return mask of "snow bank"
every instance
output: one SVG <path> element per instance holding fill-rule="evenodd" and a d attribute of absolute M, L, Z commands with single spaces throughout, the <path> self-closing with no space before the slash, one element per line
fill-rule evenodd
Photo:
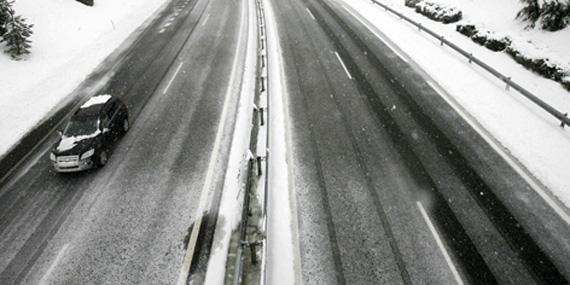
<path fill-rule="evenodd" d="M 19 0 L 14 3 L 16 12 L 26 18 L 28 22 L 34 24 L 31 54 L 21 61 L 12 61 L 8 55 L 0 54 L 0 129 L 3 134 L 0 140 L 0 155 L 4 153 L 54 108 L 62 100 L 104 59 L 114 50 L 138 27 L 167 0 L 97 0 L 92 8 L 72 0 Z"/>

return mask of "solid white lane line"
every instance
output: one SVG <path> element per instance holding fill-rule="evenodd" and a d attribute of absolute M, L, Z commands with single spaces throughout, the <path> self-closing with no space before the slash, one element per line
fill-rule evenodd
<path fill-rule="evenodd" d="M 435 239 L 438 246 L 443 253 L 444 257 L 454 276 L 456 280 L 457 284 L 463 285 L 464 284 L 461 278 L 446 249 L 440 237 L 423 206 L 420 201 L 417 201 L 417 205 L 421 213 L 431 232 Z"/>
<path fill-rule="evenodd" d="M 315 17 L 314 16 L 308 8 L 306 8 L 306 10 L 312 19 L 315 20 Z"/>
<path fill-rule="evenodd" d="M 204 20 L 201 25 L 202 26 L 204 26 L 207 22 L 209 18 L 210 14 L 207 14 L 206 18 Z"/>
<path fill-rule="evenodd" d="M 343 5 L 343 8 L 362 24 L 373 34 L 378 38 L 389 48 L 399 57 L 405 62 L 408 63 L 408 60 L 393 46 L 388 42 L 381 36 L 369 25 L 365 22 L 360 17 L 355 14 L 347 7 Z"/>
<path fill-rule="evenodd" d="M 174 74 L 173 75 L 165 88 L 162 93 L 164 96 L 168 90 L 176 77 L 181 68 L 184 63 L 185 62 L 181 62 L 177 68 Z"/>
<path fill-rule="evenodd" d="M 426 80 L 426 82 L 431 88 L 432 86 L 432 89 L 442 96 L 444 95 L 442 94 L 446 94 L 441 89 L 432 82 L 428 80 Z"/>
<path fill-rule="evenodd" d="M 63 257 L 69 246 L 69 243 L 66 243 L 58 253 L 55 259 L 41 279 L 38 284 L 41 285 L 48 284 L 48 279 L 57 265 Z"/>
<path fill-rule="evenodd" d="M 343 61 L 340 57 L 338 53 L 336 51 L 335 54 L 338 60 L 342 66 L 344 70 L 349 78 L 349 79 L 353 79 L 350 73 L 346 67 Z"/>

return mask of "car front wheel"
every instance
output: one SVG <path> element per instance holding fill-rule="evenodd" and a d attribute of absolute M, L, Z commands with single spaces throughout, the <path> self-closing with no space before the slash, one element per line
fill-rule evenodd
<path fill-rule="evenodd" d="M 103 150 L 101 151 L 100 151 L 99 155 L 98 155 L 96 163 L 98 167 L 102 167 L 107 164 L 108 159 L 108 155 L 107 151 Z"/>

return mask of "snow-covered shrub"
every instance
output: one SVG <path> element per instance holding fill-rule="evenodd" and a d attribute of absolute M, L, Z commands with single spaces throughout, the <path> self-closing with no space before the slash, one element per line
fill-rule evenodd
<path fill-rule="evenodd" d="M 562 29 L 570 24 L 570 0 L 521 0 L 525 6 L 517 13 L 517 18 L 529 22 L 528 27 L 533 27 L 538 23 L 542 29 L 553 31 L 561 30 Z"/>
<path fill-rule="evenodd" d="M 484 46 L 487 40 L 487 35 L 483 34 L 485 33 L 480 33 L 478 32 L 471 36 L 471 38 L 474 42 L 479 44 L 480 45 Z"/>
<path fill-rule="evenodd" d="M 503 37 L 499 38 L 489 37 L 485 43 L 484 46 L 493 51 L 502 51 L 506 49 L 510 44 L 511 42 L 509 38 L 507 37 Z"/>
<path fill-rule="evenodd" d="M 31 47 L 29 38 L 32 33 L 32 24 L 27 24 L 25 19 L 17 14 L 16 16 L 12 6 L 13 2 L 6 0 L 0 0 L 0 43 L 6 43 L 7 49 L 4 51 L 9 54 L 14 59 L 19 59 L 24 55 L 29 53 Z"/>
<path fill-rule="evenodd" d="M 442 4 L 424 0 L 417 2 L 414 8 L 416 12 L 426 16 L 431 19 L 437 21 L 442 22 L 446 24 L 456 22 L 462 19 L 462 12 L 456 8 Z"/>
<path fill-rule="evenodd" d="M 484 46 L 491 50 L 496 51 L 503 51 L 511 44 L 511 40 L 506 36 L 499 36 L 494 33 L 490 31 L 481 31 L 473 25 L 457 25 L 456 30 L 462 34 L 466 36 L 471 38 L 472 40 L 480 45 Z"/>
<path fill-rule="evenodd" d="M 457 25 L 456 30 L 462 34 L 470 38 L 475 42 L 493 51 L 504 51 L 511 56 L 514 60 L 528 69 L 533 71 L 544 77 L 560 82 L 566 89 L 570 91 L 570 66 L 565 66 L 552 62 L 547 58 L 540 56 L 532 56 L 533 50 L 537 48 L 528 43 L 525 44 L 518 42 L 518 46 L 515 46 L 510 38 L 506 36 L 499 36 L 492 31 L 482 30 L 473 25 Z"/>
<path fill-rule="evenodd" d="M 528 55 L 521 51 L 515 47 L 509 46 L 506 51 L 514 60 L 524 66 L 528 69 L 540 74 L 544 77 L 555 80 L 555 81 L 562 82 L 562 79 L 569 75 L 568 73 L 569 71 L 558 65 L 552 62 L 547 58 L 535 58 Z"/>
<path fill-rule="evenodd" d="M 83 4 L 88 6 L 92 6 L 94 5 L 94 1 L 92 0 L 77 0 L 77 2 L 79 2 Z"/>
<path fill-rule="evenodd" d="M 416 3 L 417 4 L 422 0 L 405 0 L 405 5 L 409 7 L 415 8 L 416 7 Z"/>
<path fill-rule="evenodd" d="M 468 37 L 472 37 L 473 35 L 477 34 L 478 30 L 477 29 L 474 25 L 457 25 L 456 27 L 456 31 Z"/>

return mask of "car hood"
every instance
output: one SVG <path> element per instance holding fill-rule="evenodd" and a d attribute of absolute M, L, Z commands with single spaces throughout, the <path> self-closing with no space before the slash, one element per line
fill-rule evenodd
<path fill-rule="evenodd" d="M 69 136 L 62 136 L 54 146 L 52 152 L 56 155 L 80 155 L 84 152 L 94 147 L 94 143 L 98 136 L 99 136 L 99 132 L 90 135 L 76 136 L 67 137 Z"/>

